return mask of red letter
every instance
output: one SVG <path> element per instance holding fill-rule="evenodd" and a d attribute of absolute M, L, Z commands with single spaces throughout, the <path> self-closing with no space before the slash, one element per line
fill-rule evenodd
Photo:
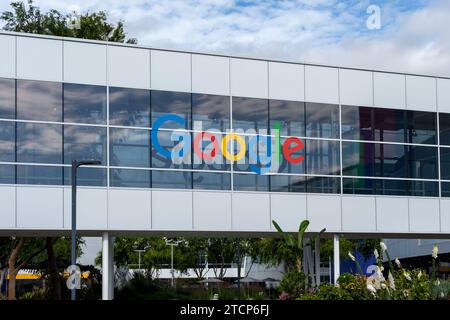
<path fill-rule="evenodd" d="M 214 158 L 216 153 L 216 149 L 217 151 L 219 147 L 218 144 L 216 137 L 211 133 L 207 132 L 203 132 L 195 135 L 194 140 L 194 151 L 201 159 L 210 160 Z M 203 153 L 201 145 L 202 143 L 203 138 L 205 138 L 209 139 L 213 143 L 213 147 L 212 151 L 208 154 Z"/>
<path fill-rule="evenodd" d="M 298 138 L 294 137 L 289 137 L 284 143 L 282 147 L 282 151 L 285 158 L 288 162 L 292 163 L 297 164 L 305 160 L 303 155 L 301 155 L 297 157 L 292 157 L 291 154 L 296 152 L 304 148 L 304 145 L 302 141 Z M 291 143 L 292 144 L 297 144 L 290 148 Z"/>

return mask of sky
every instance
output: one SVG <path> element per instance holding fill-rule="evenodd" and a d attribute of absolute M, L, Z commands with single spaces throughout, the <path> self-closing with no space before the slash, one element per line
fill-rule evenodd
<path fill-rule="evenodd" d="M 112 22 L 124 21 L 128 36 L 137 38 L 139 43 L 146 46 L 198 51 L 315 63 L 424 74 L 450 76 L 450 0 L 350 0 L 346 1 L 332 0 L 35 0 L 35 4 L 43 10 L 56 9 L 63 13 L 107 10 Z M 380 8 L 380 29 L 369 29 L 366 23 L 372 12 L 366 13 L 370 4 Z M 9 0 L 1 0 L 0 11 L 9 10 Z"/>

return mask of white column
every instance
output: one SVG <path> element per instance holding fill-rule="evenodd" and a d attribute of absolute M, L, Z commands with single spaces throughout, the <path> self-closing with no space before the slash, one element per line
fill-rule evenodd
<path fill-rule="evenodd" d="M 340 259 L 339 240 L 339 235 L 335 234 L 333 240 L 333 253 L 334 273 L 334 284 L 336 284 L 340 274 Z"/>
<path fill-rule="evenodd" d="M 108 232 L 104 232 L 102 235 L 102 300 L 113 300 L 113 287 L 114 289 L 113 281 L 114 277 L 113 258 L 113 242 L 114 244 L 113 238 L 109 236 Z"/>
<path fill-rule="evenodd" d="M 320 284 L 320 240 L 321 239 L 317 238 L 315 240 L 315 267 L 316 285 L 319 286 Z"/>

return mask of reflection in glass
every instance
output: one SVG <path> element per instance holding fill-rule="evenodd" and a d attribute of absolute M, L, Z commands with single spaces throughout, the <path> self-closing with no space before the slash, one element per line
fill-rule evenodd
<path fill-rule="evenodd" d="M 9 162 L 15 162 L 15 123 L 7 121 L 0 121 L 0 161 Z"/>
<path fill-rule="evenodd" d="M 160 171 L 156 170 L 152 172 L 152 188 L 157 188 L 178 189 L 192 189 L 192 172 L 184 171 Z"/>
<path fill-rule="evenodd" d="M 110 128 L 110 166 L 146 167 L 150 167 L 150 130 L 134 129 Z"/>
<path fill-rule="evenodd" d="M 17 80 L 17 119 L 26 120 L 36 120 L 62 122 L 62 83 L 41 81 L 21 80 Z"/>
<path fill-rule="evenodd" d="M 120 187 L 143 188 L 150 188 L 150 184 L 151 172 L 150 170 L 143 170 L 121 169 L 110 169 L 110 187 Z"/>
<path fill-rule="evenodd" d="M 230 174 L 226 173 L 222 173 L 200 172 L 193 172 L 193 189 L 219 190 L 231 190 L 231 178 Z"/>
<path fill-rule="evenodd" d="M 441 147 L 440 150 L 440 169 L 441 179 L 450 180 L 450 148 L 445 148 Z"/>
<path fill-rule="evenodd" d="M 375 175 L 381 177 L 406 177 L 407 170 L 406 169 L 406 165 L 405 146 L 401 145 L 389 144 L 375 144 Z"/>
<path fill-rule="evenodd" d="M 268 100 L 264 99 L 233 97 L 233 129 L 246 131 L 247 130 L 254 130 L 256 131 L 264 129 L 267 133 L 269 119 L 268 114 Z"/>
<path fill-rule="evenodd" d="M 77 171 L 77 185 L 82 186 L 106 186 L 106 168 L 79 167 Z M 71 185 L 71 167 L 64 167 L 64 185 Z"/>
<path fill-rule="evenodd" d="M 372 179 L 350 178 L 344 178 L 343 181 L 343 193 L 346 194 L 374 194 L 375 192 L 375 187 L 374 180 Z"/>
<path fill-rule="evenodd" d="M 406 120 L 405 118 L 406 114 L 404 110 L 386 109 L 374 108 L 374 113 L 375 141 L 398 142 L 405 142 L 405 130 Z"/>
<path fill-rule="evenodd" d="M 433 144 L 436 144 L 436 115 L 434 112 L 412 111 L 407 111 L 407 142 L 410 143 Z"/>
<path fill-rule="evenodd" d="M 305 166 L 306 168 L 305 160 L 302 161 L 298 163 L 295 163 L 287 161 L 282 151 L 280 153 L 280 159 L 281 161 L 280 166 L 278 172 L 296 174 L 304 174 L 306 173 Z M 306 156 L 305 151 L 305 149 L 301 149 L 301 150 L 291 153 L 291 157 L 295 158 L 299 158 L 301 156 L 305 157 Z M 280 138 L 281 145 L 283 145 L 287 139 L 285 138 Z M 272 150 L 272 161 L 275 161 L 275 152 L 276 151 Z M 309 139 L 305 144 L 311 142 Z"/>
<path fill-rule="evenodd" d="M 343 156 L 343 175 L 354 176 L 374 176 L 374 143 L 343 142 L 342 148 Z"/>
<path fill-rule="evenodd" d="M 339 109 L 337 105 L 326 104 L 316 103 L 306 103 L 305 107 L 306 115 L 306 135 L 309 137 L 334 138 L 339 138 Z"/>
<path fill-rule="evenodd" d="M 15 119 L 15 80 L 11 79 L 0 78 L 0 118 L 9 119 Z"/>
<path fill-rule="evenodd" d="M 340 178 L 326 177 L 308 177 L 306 178 L 307 188 L 307 193 L 340 193 Z"/>
<path fill-rule="evenodd" d="M 191 129 L 191 95 L 187 93 L 174 92 L 160 91 L 153 90 L 151 93 L 151 110 L 152 126 L 154 126 L 155 121 L 164 115 L 171 114 L 177 115 L 186 121 L 184 127 L 181 124 L 169 121 L 164 123 L 160 128 L 171 129 Z"/>
<path fill-rule="evenodd" d="M 392 195 L 405 196 L 410 194 L 409 181 L 405 180 L 375 179 L 375 184 L 376 194 L 381 195 Z"/>
<path fill-rule="evenodd" d="M 277 175 L 271 175 L 270 178 L 270 190 L 273 192 L 306 192 L 306 180 L 304 176 L 299 176 Z"/>
<path fill-rule="evenodd" d="M 233 186 L 234 190 L 239 191 L 269 191 L 269 176 L 264 175 L 250 174 L 236 174 L 236 172 L 233 176 Z"/>
<path fill-rule="evenodd" d="M 365 140 L 369 141 L 373 140 L 373 131 L 372 108 L 367 107 L 347 106 L 342 106 L 341 117 L 342 115 L 342 138 L 352 140 Z"/>
<path fill-rule="evenodd" d="M 198 137 L 202 137 L 200 144 L 200 151 L 208 158 L 201 158 L 195 151 L 192 153 L 193 161 L 193 168 L 197 170 L 218 170 L 227 171 L 231 169 L 230 161 L 223 157 L 221 150 L 222 137 L 223 133 L 218 133 L 208 132 L 202 135 L 202 133 L 194 132 L 193 135 L 193 145 Z M 214 134 L 214 142 L 212 141 L 212 137 L 208 135 L 209 133 Z"/>
<path fill-rule="evenodd" d="M 17 184 L 45 185 L 62 185 L 62 180 L 63 168 L 54 166 L 31 166 L 17 165 Z"/>
<path fill-rule="evenodd" d="M 340 158 L 339 141 L 315 140 L 305 140 L 306 153 L 307 174 L 332 175 L 336 175 L 340 174 Z"/>
<path fill-rule="evenodd" d="M 439 192 L 438 189 L 438 182 L 428 181 L 410 181 L 411 191 L 411 196 L 416 196 L 437 197 Z"/>
<path fill-rule="evenodd" d="M 156 142 L 152 142 L 152 167 L 157 168 L 177 168 L 192 169 L 192 154 L 187 151 L 191 151 L 189 146 L 186 150 L 187 152 L 184 154 L 182 163 L 175 163 L 172 159 L 158 153 L 154 146 Z M 186 135 L 190 135 L 190 133 L 181 131 L 175 131 L 158 131 L 157 135 L 158 141 L 161 147 L 165 149 L 171 153 L 175 147 L 180 148 L 177 152 L 181 152 L 181 149 L 183 146 L 186 141 L 179 141 Z M 172 135 L 172 134 L 177 135 L 173 137 L 176 141 L 172 141 Z M 178 144 L 183 143 L 183 145 Z"/>
<path fill-rule="evenodd" d="M 280 123 L 281 126 L 280 135 L 285 136 L 292 136 L 305 137 L 305 107 L 303 102 L 284 101 L 278 100 L 269 100 L 269 107 L 270 127 L 272 134 L 276 123 Z"/>
<path fill-rule="evenodd" d="M 100 160 L 102 165 L 106 165 L 106 128 L 85 126 L 78 126 L 64 125 L 64 163 L 69 164 L 74 160 L 89 159 Z"/>
<path fill-rule="evenodd" d="M 0 164 L 0 183 L 3 184 L 14 184 L 15 182 L 15 167 L 14 165 Z"/>
<path fill-rule="evenodd" d="M 109 89 L 109 110 L 110 124 L 113 125 L 127 126 L 144 127 L 150 127 L 150 90 L 110 87 Z"/>
<path fill-rule="evenodd" d="M 230 98 L 226 96 L 199 94 L 192 94 L 192 121 L 201 121 L 202 125 L 202 130 L 206 131 L 207 130 L 214 129 L 223 132 L 230 128 Z M 194 130 L 199 130 L 199 128 L 194 128 Z"/>
<path fill-rule="evenodd" d="M 450 114 L 444 113 L 439 113 L 439 121 L 440 139 L 439 143 L 442 145 L 450 145 Z"/>
<path fill-rule="evenodd" d="M 57 164 L 62 163 L 62 125 L 52 124 L 26 123 L 17 123 L 17 162 L 38 163 L 52 163 Z"/>
<path fill-rule="evenodd" d="M 106 124 L 106 103 L 107 99 L 106 94 L 106 87 L 102 86 L 75 84 L 64 83 L 64 122 L 93 124 Z"/>
<path fill-rule="evenodd" d="M 408 146 L 409 162 L 409 178 L 432 179 L 437 179 L 437 148 L 433 147 L 412 146 Z"/>
<path fill-rule="evenodd" d="M 450 182 L 441 182 L 441 196 L 444 197 L 450 197 Z"/>

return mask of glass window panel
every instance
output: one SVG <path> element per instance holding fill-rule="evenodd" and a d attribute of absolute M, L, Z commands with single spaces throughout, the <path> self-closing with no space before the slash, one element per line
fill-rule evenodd
<path fill-rule="evenodd" d="M 374 143 L 363 143 L 343 142 L 342 148 L 343 156 L 343 174 L 351 176 L 374 176 Z"/>
<path fill-rule="evenodd" d="M 406 177 L 406 165 L 405 146 L 401 145 L 391 144 L 375 144 L 375 175 L 381 177 Z"/>
<path fill-rule="evenodd" d="M 405 116 L 406 114 L 404 110 L 402 110 L 375 108 L 374 113 L 375 141 L 398 142 L 405 142 L 405 133 L 406 121 Z"/>
<path fill-rule="evenodd" d="M 441 179 L 450 180 L 450 148 L 442 148 L 441 146 L 440 151 L 440 169 Z"/>
<path fill-rule="evenodd" d="M 152 167 L 157 168 L 177 168 L 192 169 L 192 156 L 190 152 L 191 145 L 185 149 L 187 153 L 184 154 L 184 158 L 181 163 L 177 164 L 170 158 L 166 157 L 158 152 L 154 146 L 154 142 L 152 142 Z M 190 133 L 181 131 L 158 131 L 157 135 L 158 141 L 161 147 L 165 149 L 171 153 L 175 147 L 180 148 L 183 146 L 178 144 L 185 142 L 179 140 L 181 136 L 186 135 L 190 135 Z M 172 141 L 172 133 L 173 134 L 177 135 L 173 137 L 176 141 Z M 181 151 L 181 149 L 177 151 Z"/>
<path fill-rule="evenodd" d="M 157 188 L 178 189 L 192 189 L 192 172 L 186 171 L 160 171 L 156 170 L 152 172 L 152 188 Z"/>
<path fill-rule="evenodd" d="M 411 191 L 411 196 L 416 196 L 437 197 L 439 192 L 438 189 L 438 182 L 428 181 L 410 181 Z"/>
<path fill-rule="evenodd" d="M 275 161 L 275 152 L 273 149 L 274 144 L 270 136 L 264 135 L 240 135 L 245 142 L 246 148 L 245 156 L 240 159 L 236 162 L 234 162 L 234 170 L 239 171 L 254 172 L 253 164 L 258 168 L 264 168 L 272 164 L 272 161 Z M 288 166 L 286 162 L 283 168 L 286 172 L 290 169 L 295 173 L 299 173 L 294 170 L 301 170 L 302 164 Z M 233 140 L 233 146 L 234 150 L 233 154 L 238 155 L 240 151 L 240 144 Z M 271 154 L 268 155 L 268 150 L 267 146 L 269 142 L 272 145 Z M 250 157 L 250 147 L 254 149 L 254 154 Z M 231 141 L 228 146 L 229 148 L 231 145 Z M 304 171 L 300 173 L 304 173 Z"/>
<path fill-rule="evenodd" d="M 64 86 L 64 122 L 93 124 L 106 124 L 106 103 L 107 99 L 106 94 L 106 87 L 102 86 L 75 84 L 70 84 L 66 83 Z"/>
<path fill-rule="evenodd" d="M 9 162 L 15 162 L 15 123 L 7 121 L 0 121 L 0 161 Z"/>
<path fill-rule="evenodd" d="M 305 161 L 302 161 L 298 163 L 294 163 L 287 161 L 281 149 L 280 152 L 280 159 L 281 161 L 280 166 L 278 172 L 296 174 L 304 174 L 306 173 L 305 166 L 306 166 Z M 291 157 L 296 158 L 300 156 L 306 157 L 305 149 L 303 149 L 298 151 L 291 153 Z M 276 154 L 276 150 L 272 150 L 272 160 L 275 161 Z M 280 139 L 281 145 L 280 149 L 281 148 L 287 139 L 286 138 L 282 138 Z M 274 144 L 271 145 L 274 146 Z M 308 142 L 310 141 L 309 139 Z"/>
<path fill-rule="evenodd" d="M 150 130 L 134 129 L 110 128 L 110 166 L 146 167 L 150 167 Z"/>
<path fill-rule="evenodd" d="M 307 188 L 307 192 L 310 193 L 340 193 L 340 178 L 328 177 L 308 177 L 306 178 Z"/>
<path fill-rule="evenodd" d="M 0 78 L 0 118 L 11 119 L 15 119 L 15 80 L 11 79 Z"/>
<path fill-rule="evenodd" d="M 305 103 L 306 119 L 306 135 L 309 137 L 334 138 L 339 138 L 339 107 L 336 105 L 316 103 Z"/>
<path fill-rule="evenodd" d="M 269 100 L 269 109 L 270 127 L 272 131 L 276 124 L 280 123 L 281 128 L 280 133 L 283 136 L 294 136 L 305 137 L 305 107 L 303 102 L 286 101 L 276 100 Z"/>
<path fill-rule="evenodd" d="M 230 98 L 226 96 L 199 94 L 192 94 L 192 115 L 193 121 L 201 121 L 201 128 L 194 127 L 194 130 L 205 130 L 203 131 L 214 129 L 223 132 L 230 128 Z"/>
<path fill-rule="evenodd" d="M 340 174 L 340 158 L 339 141 L 315 140 L 306 140 L 305 142 L 306 154 L 307 174 L 332 175 L 336 175 Z"/>
<path fill-rule="evenodd" d="M 439 141 L 441 145 L 450 145 L 450 114 L 443 113 L 439 113 L 439 123 L 440 137 L 440 141 Z"/>
<path fill-rule="evenodd" d="M 26 166 L 18 165 L 17 168 L 17 184 L 47 185 L 62 185 L 63 168 L 54 166 Z"/>
<path fill-rule="evenodd" d="M 444 197 L 450 197 L 450 182 L 441 182 L 441 196 Z"/>
<path fill-rule="evenodd" d="M 304 176 L 299 176 L 277 175 L 271 175 L 270 178 L 270 190 L 273 192 L 306 192 L 306 180 Z"/>
<path fill-rule="evenodd" d="M 227 171 L 231 169 L 230 161 L 225 158 L 222 153 L 221 145 L 223 133 L 207 132 L 214 135 L 215 142 L 212 142 L 210 136 L 206 135 L 201 140 L 201 144 L 199 147 L 202 153 L 208 157 L 213 157 L 210 159 L 201 158 L 196 152 L 192 151 L 193 163 L 193 168 L 197 170 L 218 170 Z M 203 134 L 198 132 L 192 132 L 193 139 L 193 143 L 197 138 Z M 213 150 L 215 145 L 218 146 L 213 156 Z"/>
<path fill-rule="evenodd" d="M 373 131 L 372 108 L 367 107 L 347 106 L 342 106 L 341 117 L 342 115 L 342 138 L 352 140 L 366 140 L 370 141 L 373 140 Z"/>
<path fill-rule="evenodd" d="M 17 80 L 17 119 L 26 120 L 36 120 L 62 122 L 62 83 L 41 81 L 21 80 Z"/>
<path fill-rule="evenodd" d="M 376 179 L 375 182 L 375 193 L 378 195 L 396 195 L 401 196 L 408 195 L 410 194 L 409 187 L 409 182 L 406 180 L 394 180 L 380 179 Z"/>
<path fill-rule="evenodd" d="M 193 172 L 193 188 L 196 189 L 219 190 L 231 190 L 231 178 L 230 174 L 226 173 L 222 173 L 200 172 Z"/>
<path fill-rule="evenodd" d="M 407 111 L 408 122 L 407 133 L 407 142 L 412 143 L 436 144 L 436 113 L 432 112 L 412 111 Z"/>
<path fill-rule="evenodd" d="M 80 167 L 79 167 L 77 171 L 77 185 L 82 186 L 106 186 L 106 169 L 104 168 Z M 64 167 L 64 185 L 71 185 L 71 167 Z"/>
<path fill-rule="evenodd" d="M 247 130 L 256 130 L 254 131 L 265 130 L 267 134 L 269 120 L 268 113 L 268 100 L 264 99 L 233 97 L 233 129 L 246 131 Z"/>
<path fill-rule="evenodd" d="M 151 91 L 151 108 L 152 126 L 154 125 L 155 121 L 164 115 L 171 114 L 177 115 L 185 120 L 185 125 L 183 126 L 178 123 L 172 122 L 173 121 L 165 122 L 160 128 L 171 129 L 191 129 L 191 94 L 187 93 L 160 91 Z"/>
<path fill-rule="evenodd" d="M 0 183 L 3 184 L 15 184 L 15 167 L 14 165 L 0 164 Z"/>
<path fill-rule="evenodd" d="M 234 190 L 239 191 L 269 191 L 269 176 L 265 175 L 249 174 L 236 174 L 236 172 L 233 176 L 233 184 Z"/>
<path fill-rule="evenodd" d="M 437 148 L 433 147 L 412 146 L 408 146 L 409 162 L 409 178 L 432 179 L 437 179 Z"/>
<path fill-rule="evenodd" d="M 374 194 L 375 192 L 375 187 L 374 180 L 372 179 L 350 178 L 344 178 L 343 181 L 343 193 L 346 194 Z"/>
<path fill-rule="evenodd" d="M 100 160 L 102 165 L 106 165 L 106 128 L 85 126 L 76 126 L 64 125 L 64 163 L 69 164 L 74 160 L 89 159 Z"/>
<path fill-rule="evenodd" d="M 134 89 L 111 87 L 109 89 L 109 110 L 110 124 L 114 125 L 144 127 L 150 127 L 150 90 Z"/>
<path fill-rule="evenodd" d="M 26 123 L 17 123 L 17 162 L 40 163 L 56 163 L 54 164 L 62 163 L 62 125 L 50 124 Z"/>
<path fill-rule="evenodd" d="M 150 182 L 151 174 L 151 170 L 143 170 L 121 169 L 110 169 L 110 187 L 119 187 L 142 188 L 150 188 L 151 183 Z"/>

